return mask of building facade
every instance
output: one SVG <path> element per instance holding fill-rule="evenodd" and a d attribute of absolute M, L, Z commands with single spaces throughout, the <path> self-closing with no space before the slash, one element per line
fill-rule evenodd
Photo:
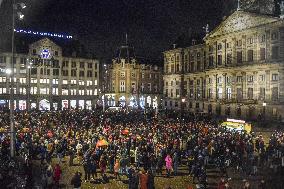
<path fill-rule="evenodd" d="M 270 119 L 280 119 L 284 117 L 284 19 L 278 17 L 238 10 L 231 15 L 216 28 L 212 32 L 208 33 L 201 44 L 193 44 L 186 48 L 182 48 L 174 49 L 164 52 L 164 92 L 165 98 L 164 107 L 170 109 L 180 109 L 183 105 L 182 98 L 184 98 L 184 107 L 192 112 L 202 112 L 231 117 L 249 119 L 269 118 Z"/>
<path fill-rule="evenodd" d="M 76 56 L 68 57 L 63 56 L 62 48 L 49 39 L 45 38 L 29 45 L 29 49 L 27 54 L 14 54 L 14 99 L 15 108 L 22 110 L 33 108 L 44 110 L 68 108 L 85 108 L 90 109 L 95 106 L 98 100 L 99 66 L 99 61 L 95 59 L 89 59 L 77 57 Z M 2 107 L 4 106 L 9 107 L 10 96 L 11 76 L 7 70 L 11 70 L 11 53 L 0 53 L 0 67 L 1 71 L 0 76 L 0 103 Z"/>
<path fill-rule="evenodd" d="M 158 108 L 161 99 L 162 91 L 162 77 L 162 68 L 158 67 L 158 66 L 143 62 L 135 56 L 134 52 L 134 48 L 127 46 L 123 46 L 119 49 L 115 58 L 113 59 L 111 64 L 104 64 L 105 83 L 103 89 L 103 100 L 106 106 L 117 106 L 137 108 L 143 108 L 147 107 Z"/>

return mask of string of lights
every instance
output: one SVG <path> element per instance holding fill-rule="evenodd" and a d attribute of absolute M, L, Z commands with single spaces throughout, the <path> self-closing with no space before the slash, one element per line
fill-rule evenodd
<path fill-rule="evenodd" d="M 15 29 L 13 30 L 17 33 L 21 33 L 33 35 L 45 36 L 54 37 L 67 39 L 71 39 L 74 37 L 70 35 L 59 34 L 55 33 L 43 32 L 34 31 L 30 30 L 19 29 Z"/>

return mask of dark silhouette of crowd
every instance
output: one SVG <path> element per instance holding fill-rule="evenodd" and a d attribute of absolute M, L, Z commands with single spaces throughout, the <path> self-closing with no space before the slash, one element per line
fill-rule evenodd
<path fill-rule="evenodd" d="M 119 181 L 127 177 L 129 189 L 155 189 L 155 176 L 175 177 L 180 174 L 185 174 L 180 171 L 181 166 L 187 166 L 187 173 L 193 177 L 193 183 L 198 184 L 204 188 L 208 188 L 207 168 L 214 165 L 219 171 L 220 181 L 217 189 L 230 188 L 230 169 L 238 172 L 247 177 L 259 174 L 259 167 L 266 167 L 276 175 L 284 175 L 284 136 L 283 131 L 276 131 L 271 135 L 270 142 L 266 145 L 262 135 L 255 135 L 251 133 L 233 131 L 219 126 L 218 122 L 208 116 L 188 116 L 175 113 L 163 113 L 158 116 L 152 111 L 145 113 L 145 111 L 132 111 L 124 110 L 116 112 L 107 112 L 84 110 L 66 110 L 43 112 L 38 111 L 24 112 L 16 112 L 15 117 L 16 139 L 15 147 L 17 156 L 23 159 L 25 185 L 34 183 L 32 172 L 32 160 L 40 160 L 41 174 L 40 185 L 44 188 L 59 188 L 62 177 L 62 161 L 68 159 L 68 166 L 74 166 L 75 161 L 83 167 L 84 173 L 76 172 L 69 184 L 76 188 L 80 188 L 83 182 L 91 182 L 99 179 L 103 183 L 107 183 L 112 178 Z M 13 162 L 9 157 L 9 112 L 0 112 L 0 124 L 1 160 Z M 17 170 L 7 167 L 0 169 L 0 185 L 13 183 Z M 249 180 L 245 180 L 242 188 L 246 189 L 250 188 Z M 55 166 L 51 165 L 52 160 L 57 162 Z M 264 179 L 259 188 L 266 184 Z"/>

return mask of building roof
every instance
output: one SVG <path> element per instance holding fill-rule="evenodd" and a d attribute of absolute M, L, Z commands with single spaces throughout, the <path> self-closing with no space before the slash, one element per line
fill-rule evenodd
<path fill-rule="evenodd" d="M 93 53 L 87 51 L 83 44 L 81 44 L 79 40 L 73 39 L 67 39 L 47 38 L 62 48 L 62 53 L 63 57 L 73 57 L 95 59 L 95 57 Z M 27 37 L 20 34 L 16 34 L 15 37 L 15 52 L 17 53 L 28 54 L 29 50 L 29 45 L 43 39 L 48 37 L 36 36 L 31 36 Z M 3 46 L 1 46 L 0 51 L 5 52 L 11 52 L 11 46 L 7 45 Z"/>
<path fill-rule="evenodd" d="M 135 54 L 134 47 L 131 47 L 127 45 L 123 46 L 121 46 L 117 51 L 115 58 L 119 59 L 123 59 L 130 60 L 134 58 L 135 58 Z"/>

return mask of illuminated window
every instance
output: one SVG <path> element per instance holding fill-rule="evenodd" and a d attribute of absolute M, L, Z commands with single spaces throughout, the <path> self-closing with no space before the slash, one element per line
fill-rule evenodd
<path fill-rule="evenodd" d="M 223 91 L 223 89 L 222 88 L 218 88 L 218 94 L 217 98 L 220 99 L 222 99 Z"/>
<path fill-rule="evenodd" d="M 70 89 L 70 95 L 76 95 L 76 89 Z"/>
<path fill-rule="evenodd" d="M 272 81 L 278 81 L 279 77 L 279 75 L 277 74 L 272 74 Z"/>
<path fill-rule="evenodd" d="M 62 95 L 68 95 L 68 89 L 66 89 L 62 88 Z"/>
<path fill-rule="evenodd" d="M 80 80 L 79 81 L 79 85 L 84 85 L 84 81 Z"/>
<path fill-rule="evenodd" d="M 48 94 L 49 93 L 49 89 L 47 88 L 40 88 L 40 94 Z"/>
<path fill-rule="evenodd" d="M 37 87 L 31 87 L 30 89 L 30 93 L 33 94 L 37 94 Z"/>
<path fill-rule="evenodd" d="M 26 82 L 26 78 L 20 78 L 20 83 L 25 84 Z"/>
<path fill-rule="evenodd" d="M 85 81 L 87 82 L 87 86 L 91 86 L 92 85 L 92 81 Z"/>
<path fill-rule="evenodd" d="M 94 95 L 97 95 L 97 89 L 94 90 Z"/>
<path fill-rule="evenodd" d="M 72 84 L 76 84 L 76 80 L 71 80 L 70 83 Z"/>
<path fill-rule="evenodd" d="M 84 95 L 84 90 L 79 90 L 79 95 Z"/>
<path fill-rule="evenodd" d="M 6 83 L 6 77 L 0 77 L 0 83 Z"/>
<path fill-rule="evenodd" d="M 248 82 L 253 82 L 254 80 L 254 76 L 253 75 L 249 75 L 247 79 Z"/>
<path fill-rule="evenodd" d="M 242 82 L 242 76 L 237 76 L 237 81 L 238 83 Z"/>
<path fill-rule="evenodd" d="M 68 84 L 68 81 L 66 80 L 62 80 L 62 84 Z"/>
<path fill-rule="evenodd" d="M 37 83 L 37 79 L 35 78 L 31 78 L 31 83 Z"/>
<path fill-rule="evenodd" d="M 87 90 L 86 93 L 87 91 L 87 95 L 93 95 L 93 90 Z"/>
<path fill-rule="evenodd" d="M 7 93 L 7 89 L 5 88 L 0 88 L 0 94 L 6 94 Z"/>
<path fill-rule="evenodd" d="M 120 92 L 125 92 L 125 81 L 120 81 Z"/>
<path fill-rule="evenodd" d="M 59 80 L 57 79 L 53 79 L 52 83 L 54 84 L 58 84 L 59 82 Z"/>
<path fill-rule="evenodd" d="M 54 95 L 58 95 L 58 88 L 52 88 L 52 94 Z"/>
<path fill-rule="evenodd" d="M 229 101 L 232 97 L 232 89 L 231 88 L 227 88 L 227 98 Z"/>

